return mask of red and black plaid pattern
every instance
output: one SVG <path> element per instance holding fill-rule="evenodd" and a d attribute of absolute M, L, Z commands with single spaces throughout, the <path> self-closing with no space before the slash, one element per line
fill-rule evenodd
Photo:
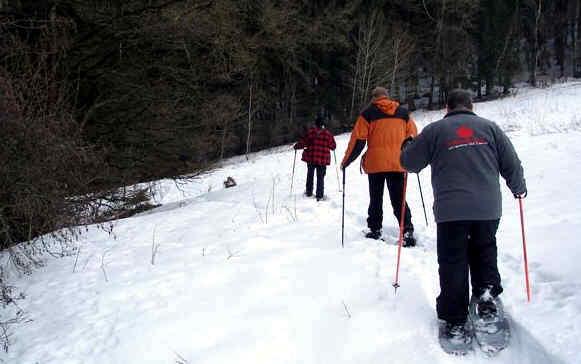
<path fill-rule="evenodd" d="M 308 163 L 311 163 L 319 165 L 330 165 L 330 150 L 334 150 L 336 147 L 336 143 L 334 137 L 327 129 L 314 127 L 309 129 L 306 135 L 295 145 L 295 149 L 300 149 L 305 148 L 302 155 L 302 160 Z"/>

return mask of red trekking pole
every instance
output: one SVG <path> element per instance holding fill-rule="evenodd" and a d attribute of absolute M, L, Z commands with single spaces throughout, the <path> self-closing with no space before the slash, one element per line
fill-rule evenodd
<path fill-rule="evenodd" d="M 408 173 L 404 171 L 404 181 L 403 190 L 402 205 L 400 222 L 400 226 L 398 246 L 397 259 L 396 272 L 395 281 L 393 285 L 395 290 L 395 295 L 397 292 L 397 288 L 400 287 L 398 280 L 399 273 L 400 259 L 402 245 L 403 237 L 404 221 L 406 201 L 406 195 L 407 181 Z"/>
<path fill-rule="evenodd" d="M 524 265 L 525 269 L 526 288 L 527 294 L 527 299 L 529 303 L 531 299 L 531 293 L 530 289 L 529 276 L 528 263 L 527 258 L 526 243 L 524 225 L 523 208 L 522 197 L 518 196 L 519 201 L 520 211 L 521 227 L 523 246 Z"/>

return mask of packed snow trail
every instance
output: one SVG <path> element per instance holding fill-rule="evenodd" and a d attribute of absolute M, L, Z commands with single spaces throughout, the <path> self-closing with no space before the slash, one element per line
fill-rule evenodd
<path fill-rule="evenodd" d="M 79 256 L 48 260 L 44 268 L 13 281 L 28 297 L 17 302 L 32 320 L 12 331 L 10 352 L 0 354 L 0 362 L 26 364 L 177 363 L 386 363 L 491 363 L 490 359 L 477 350 L 463 359 L 446 355 L 438 345 L 435 299 L 439 291 L 429 169 L 420 174 L 429 223 L 426 227 L 416 178 L 409 178 L 408 195 L 419 246 L 402 250 L 398 295 L 392 287 L 395 276 L 398 228 L 385 194 L 384 204 L 384 243 L 363 238 L 368 200 L 367 177 L 359 174 L 356 161 L 346 172 L 345 247 L 341 249 L 341 195 L 332 164 L 327 171 L 325 190 L 330 200 L 319 202 L 302 196 L 307 170 L 297 154 L 293 193 L 289 194 L 294 151 L 288 145 L 252 155 L 249 161 L 235 157 L 219 169 L 179 188 L 169 182 L 161 182 L 160 208 L 117 222 L 112 236 L 91 226 L 79 244 Z M 494 359 L 494 363 L 581 364 L 577 347 L 580 330 L 581 298 L 579 252 L 581 190 L 575 187 L 581 173 L 570 167 L 581 159 L 580 126 L 577 121 L 580 85 L 544 92 L 519 93 L 519 98 L 475 105 L 477 114 L 497 120 L 502 120 L 523 162 L 530 194 L 524 201 L 533 302 L 526 303 L 518 205 L 503 183 L 503 216 L 498 234 L 499 266 L 505 290 L 502 297 L 513 328 L 511 345 Z M 414 113 L 420 127 L 442 116 L 442 112 Z M 342 158 L 349 135 L 338 135 L 337 159 Z M 221 182 L 232 175 L 239 185 L 224 190 Z"/>

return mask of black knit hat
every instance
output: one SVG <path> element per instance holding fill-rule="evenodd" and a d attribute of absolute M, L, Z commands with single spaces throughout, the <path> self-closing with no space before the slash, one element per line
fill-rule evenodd
<path fill-rule="evenodd" d="M 317 116 L 315 121 L 315 125 L 318 127 L 320 127 L 324 126 L 324 121 L 322 117 L 321 116 Z"/>

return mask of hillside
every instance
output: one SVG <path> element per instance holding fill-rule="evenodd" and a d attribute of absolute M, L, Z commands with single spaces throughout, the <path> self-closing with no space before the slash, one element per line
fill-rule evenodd
<path fill-rule="evenodd" d="M 13 281 L 27 296 L 17 303 L 32 321 L 11 328 L 10 351 L 0 354 L 0 362 L 25 364 L 204 363 L 408 363 L 491 363 L 478 351 L 464 359 L 447 356 L 438 345 L 434 303 L 439 290 L 435 246 L 436 229 L 431 211 L 432 197 L 429 170 L 419 174 L 430 225 L 425 224 L 416 175 L 409 175 L 408 195 L 419 246 L 401 251 L 400 289 L 394 295 L 397 227 L 385 200 L 384 243 L 363 238 L 368 201 L 367 178 L 359 173 L 356 162 L 347 170 L 345 196 L 345 247 L 341 247 L 342 196 L 334 163 L 328 168 L 325 186 L 329 200 L 320 202 L 302 196 L 307 169 L 297 153 L 294 178 L 292 172 L 294 153 L 290 145 L 254 154 L 248 161 L 241 157 L 230 159 L 218 169 L 184 186 L 160 180 L 159 208 L 117 222 L 112 235 L 91 226 L 78 243 L 78 255 L 59 259 L 47 257 L 45 268 Z M 581 333 L 581 276 L 579 236 L 581 232 L 581 194 L 577 164 L 581 159 L 581 83 L 569 83 L 542 90 L 520 89 L 518 96 L 476 105 L 476 113 L 496 121 L 507 131 L 523 163 L 529 194 L 524 201 L 532 302 L 526 300 L 519 211 L 517 203 L 503 183 L 503 216 L 498 234 L 499 264 L 505 292 L 502 297 L 513 322 L 512 345 L 495 359 L 493 363 L 581 363 L 577 347 Z M 443 115 L 443 111 L 413 113 L 420 128 Z M 350 134 L 337 135 L 337 159 L 342 159 Z M 226 190 L 221 183 L 231 175 L 239 185 Z"/>

